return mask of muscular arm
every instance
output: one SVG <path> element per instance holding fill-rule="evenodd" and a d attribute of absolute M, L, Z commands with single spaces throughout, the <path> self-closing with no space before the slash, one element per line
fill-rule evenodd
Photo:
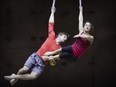
<path fill-rule="evenodd" d="M 53 58 L 51 59 L 59 60 L 59 56 L 62 50 L 61 51 L 61 47 L 60 49 L 50 52 L 47 52 L 41 57 L 45 60 L 50 60 L 51 56 Z"/>
<path fill-rule="evenodd" d="M 50 22 L 54 23 L 54 19 L 55 7 L 53 8 L 51 8 L 51 14 L 49 19 L 49 23 Z"/>
<path fill-rule="evenodd" d="M 51 57 L 46 55 L 43 55 L 42 57 L 45 62 L 46 60 L 49 61 Z"/>
<path fill-rule="evenodd" d="M 89 36 L 88 39 L 91 43 L 92 45 L 94 38 L 93 36 Z"/>
<path fill-rule="evenodd" d="M 56 10 L 55 5 L 55 0 L 53 0 L 52 6 L 51 9 L 51 14 L 49 19 L 49 23 L 50 22 L 54 23 L 54 14 Z"/>
<path fill-rule="evenodd" d="M 79 32 L 82 32 L 83 30 L 83 7 L 81 5 L 79 8 L 80 12 L 79 10 Z"/>
<path fill-rule="evenodd" d="M 47 52 L 43 55 L 46 56 L 52 56 L 57 54 L 61 54 L 60 53 L 62 50 L 62 48 L 59 49 L 51 52 Z"/>
<path fill-rule="evenodd" d="M 48 29 L 48 36 L 53 37 L 55 37 L 54 26 L 54 19 L 55 7 L 53 5 L 51 8 L 51 12 L 49 20 Z"/>
<path fill-rule="evenodd" d="M 79 34 L 73 36 L 74 38 L 79 37 L 79 35 L 82 31 L 83 33 L 83 8 L 81 4 L 81 0 L 79 0 L 79 14 L 78 19 L 79 23 L 78 27 L 79 25 L 78 30 L 79 28 Z"/>
<path fill-rule="evenodd" d="M 82 38 L 86 38 L 92 43 L 94 39 L 94 37 L 89 35 L 79 34 L 78 34 L 74 36 L 74 38 L 81 37 Z"/>
<path fill-rule="evenodd" d="M 87 35 L 81 34 L 80 37 L 85 38 L 86 38 L 92 43 L 94 39 L 94 37 L 90 35 Z"/>
<path fill-rule="evenodd" d="M 79 19 L 78 17 L 79 21 L 79 32 L 82 32 L 83 30 L 83 8 L 81 4 L 81 0 L 79 0 Z"/>

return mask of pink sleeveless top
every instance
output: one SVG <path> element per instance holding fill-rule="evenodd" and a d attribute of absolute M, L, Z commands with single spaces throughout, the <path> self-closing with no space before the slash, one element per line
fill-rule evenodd
<path fill-rule="evenodd" d="M 90 45 L 90 42 L 85 38 L 78 37 L 74 43 L 72 45 L 72 49 L 75 56 L 78 56 L 76 57 L 80 59 L 80 57 Z"/>

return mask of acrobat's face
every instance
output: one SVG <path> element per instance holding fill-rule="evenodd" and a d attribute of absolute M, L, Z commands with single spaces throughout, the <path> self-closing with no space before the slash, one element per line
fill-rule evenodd
<path fill-rule="evenodd" d="M 68 35 L 58 35 L 58 39 L 59 43 L 62 43 L 66 41 L 68 37 L 66 36 Z"/>
<path fill-rule="evenodd" d="M 85 32 L 89 32 L 91 28 L 91 23 L 90 22 L 86 22 L 83 28 Z"/>

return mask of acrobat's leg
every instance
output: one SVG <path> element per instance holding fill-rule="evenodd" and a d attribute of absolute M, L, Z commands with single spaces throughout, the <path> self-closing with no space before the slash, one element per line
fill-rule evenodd
<path fill-rule="evenodd" d="M 26 73 L 33 65 L 35 62 L 34 58 L 33 60 L 34 54 L 35 53 L 31 54 L 27 60 L 26 61 L 23 67 L 24 68 L 19 69 L 19 72 L 18 70 L 17 75 Z M 14 85 L 17 81 L 19 79 L 11 79 L 10 82 L 11 85 Z M 5 79 L 8 79 L 8 76 L 5 76 Z"/>
<path fill-rule="evenodd" d="M 42 72 L 44 70 L 43 67 L 37 66 L 35 66 L 30 74 L 16 74 L 18 75 L 13 74 L 10 76 L 5 76 L 6 79 L 13 79 L 26 80 L 33 80 L 37 78 Z"/>
<path fill-rule="evenodd" d="M 26 73 L 29 69 L 29 68 L 25 66 L 19 70 L 17 74 L 18 75 L 19 74 Z M 11 79 L 10 82 L 10 83 L 12 86 L 19 80 L 17 79 Z"/>
<path fill-rule="evenodd" d="M 5 76 L 5 79 L 14 79 L 27 80 L 31 80 L 36 79 L 37 75 L 36 77 L 36 72 L 31 72 L 31 74 L 16 74 L 18 75 L 13 74 L 10 76 Z"/>

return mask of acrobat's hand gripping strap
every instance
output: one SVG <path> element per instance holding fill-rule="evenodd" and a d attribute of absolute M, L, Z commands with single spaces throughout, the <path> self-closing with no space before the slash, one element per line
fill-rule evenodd
<path fill-rule="evenodd" d="M 56 11 L 55 4 L 56 1 L 54 0 L 53 1 L 51 9 L 51 12 L 55 12 Z"/>
<path fill-rule="evenodd" d="M 82 1 L 83 0 L 79 0 L 79 9 L 82 10 L 83 10 Z"/>

